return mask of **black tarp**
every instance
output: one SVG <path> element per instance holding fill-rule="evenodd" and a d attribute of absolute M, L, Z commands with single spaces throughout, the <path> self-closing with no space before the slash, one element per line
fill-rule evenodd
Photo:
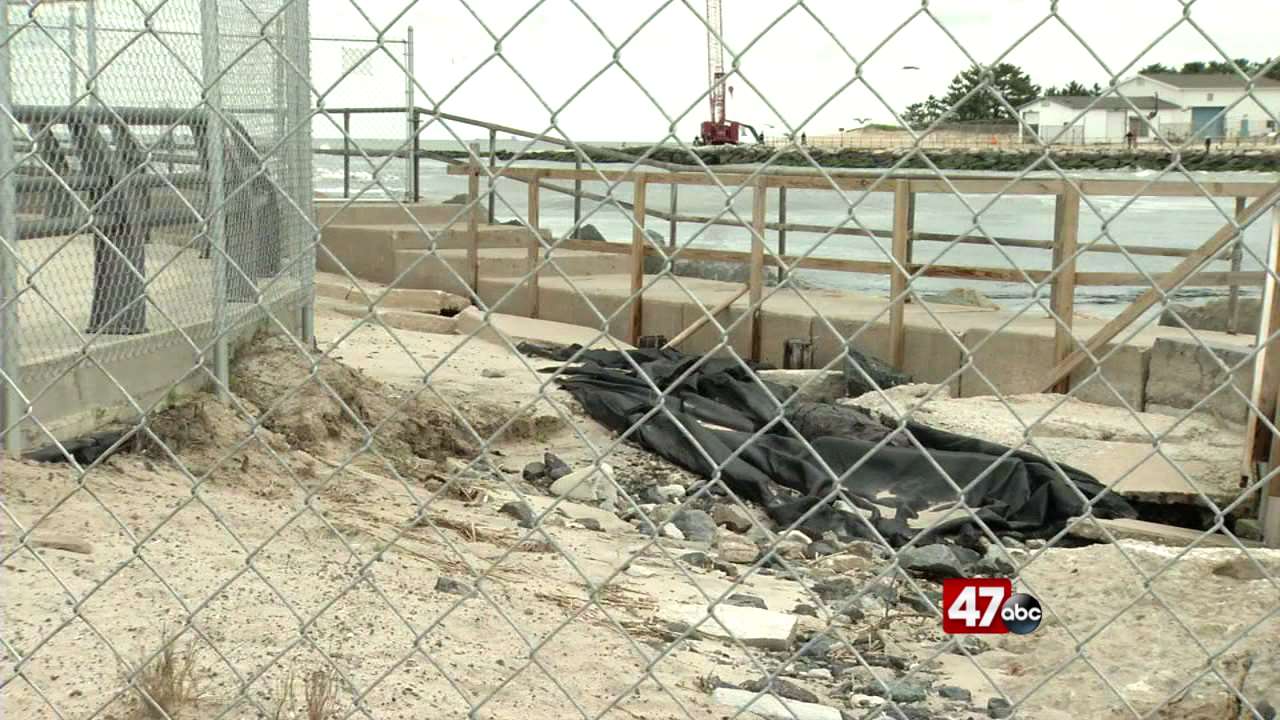
<path fill-rule="evenodd" d="M 1052 535 L 1070 518 L 1086 511 L 1085 498 L 1096 498 L 1092 510 L 1096 517 L 1135 517 L 1133 509 L 1118 495 L 1103 492 L 1103 486 L 1089 474 L 1059 463 L 1060 472 L 1039 456 L 912 422 L 905 425 L 924 451 L 900 434 L 880 444 L 895 428 L 855 409 L 802 403 L 787 406 L 786 414 L 805 441 L 780 422 L 752 441 L 752 435 L 778 416 L 778 403 L 793 391 L 758 379 L 736 359 L 696 357 L 669 350 L 632 350 L 626 352 L 647 378 L 640 376 L 622 351 L 557 349 L 522 344 L 525 354 L 575 364 L 565 367 L 558 384 L 572 394 L 592 418 L 620 434 L 640 424 L 630 438 L 647 449 L 702 477 L 711 478 L 719 465 L 724 484 L 743 499 L 759 503 L 773 520 L 786 528 L 810 513 L 797 527 L 813 538 L 830 531 L 843 538 L 871 537 L 871 525 L 896 546 L 924 531 L 939 535 L 973 529 L 969 512 L 955 512 L 946 522 L 935 522 L 937 512 L 954 506 L 960 498 L 939 468 L 965 493 L 964 501 L 996 533 L 1033 537 Z M 832 489 L 832 477 L 823 464 L 843 480 L 844 492 L 854 509 L 823 502 Z M 680 380 L 664 399 L 665 410 L 646 417 L 659 400 L 650 383 L 662 391 Z"/>

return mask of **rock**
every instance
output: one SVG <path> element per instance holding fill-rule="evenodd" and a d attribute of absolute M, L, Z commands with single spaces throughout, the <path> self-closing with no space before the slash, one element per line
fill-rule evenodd
<path fill-rule="evenodd" d="M 676 502 L 685 497 L 686 492 L 683 486 L 675 484 L 658 486 L 653 489 L 657 496 L 664 502 Z"/>
<path fill-rule="evenodd" d="M 605 462 L 598 467 L 586 467 L 563 476 L 551 484 L 550 491 L 553 495 L 589 503 L 598 503 L 602 508 L 613 509 L 616 505 L 618 496 L 612 467 Z"/>
<path fill-rule="evenodd" d="M 798 603 L 792 610 L 792 613 L 797 615 L 811 617 L 818 617 L 818 613 L 816 608 L 810 605 L 802 603 Z"/>
<path fill-rule="evenodd" d="M 648 239 L 657 246 L 661 247 L 665 247 L 666 243 L 666 238 L 660 233 L 651 229 L 646 229 L 645 234 Z"/>
<path fill-rule="evenodd" d="M 712 694 L 712 701 L 717 704 L 729 706 L 769 720 L 842 720 L 842 714 L 838 709 L 819 704 L 783 699 L 770 694 L 760 695 L 756 692 L 745 690 L 726 688 L 716 688 Z"/>
<path fill-rule="evenodd" d="M 910 661 L 906 658 L 899 656 L 880 653 L 864 653 L 863 658 L 867 665 L 874 667 L 889 668 L 899 671 L 906 671 L 910 665 Z"/>
<path fill-rule="evenodd" d="M 768 609 L 764 600 L 757 596 L 745 593 L 736 593 L 727 597 L 723 602 L 727 604 L 742 607 L 752 607 L 762 609 Z"/>
<path fill-rule="evenodd" d="M 847 389 L 845 379 L 841 372 L 826 370 L 763 370 L 756 373 L 763 382 L 780 386 L 781 393 L 771 387 L 780 403 L 794 395 L 792 403 L 804 401 L 811 402 L 829 403 L 846 396 Z"/>
<path fill-rule="evenodd" d="M 569 465 L 552 453 L 546 451 L 543 462 L 546 475 L 553 481 L 558 480 L 571 473 L 572 469 Z"/>
<path fill-rule="evenodd" d="M 833 577 L 818 583 L 813 587 L 813 591 L 818 597 L 829 605 L 834 602 L 843 600 L 854 595 L 859 588 L 859 584 L 851 578 L 843 577 Z"/>
<path fill-rule="evenodd" d="M 837 642 L 832 638 L 826 635 L 818 635 L 805 642 L 800 652 L 800 656 L 804 657 L 821 658 L 827 658 L 829 654 L 839 646 Z"/>
<path fill-rule="evenodd" d="M 928 302 L 940 304 L 977 307 L 991 309 L 999 309 L 998 305 L 985 296 L 981 291 L 971 288 L 953 288 L 943 293 L 934 295 L 927 295 L 923 299 Z"/>
<path fill-rule="evenodd" d="M 464 193 L 460 193 L 445 200 L 444 200 L 442 204 L 465 204 L 469 202 L 468 194 Z"/>
<path fill-rule="evenodd" d="M 439 592 L 464 596 L 471 596 L 475 592 L 471 586 L 457 579 L 445 576 L 442 576 L 437 579 L 435 590 Z"/>
<path fill-rule="evenodd" d="M 673 540 L 682 541 L 686 539 L 686 537 L 678 527 L 672 523 L 668 522 L 661 526 L 661 536 Z"/>
<path fill-rule="evenodd" d="M 833 674 L 828 668 L 817 668 L 805 671 L 798 675 L 807 679 L 814 679 L 826 682 L 833 682 L 834 678 Z"/>
<path fill-rule="evenodd" d="M 1240 539 L 1245 540 L 1261 541 L 1263 538 L 1260 524 L 1257 520 L 1249 518 L 1241 518 L 1236 521 L 1234 534 Z"/>
<path fill-rule="evenodd" d="M 578 229 L 576 233 L 576 239 L 594 241 L 606 241 L 606 239 L 594 225 L 590 224 L 583 224 Z"/>
<path fill-rule="evenodd" d="M 673 514 L 670 521 L 680 530 L 685 538 L 699 542 L 713 542 L 716 537 L 716 526 L 709 514 L 701 510 L 689 509 L 683 509 Z"/>
<path fill-rule="evenodd" d="M 804 557 L 811 560 L 832 555 L 836 553 L 837 549 L 831 544 L 825 541 L 820 540 L 810 543 L 804 550 Z"/>
<path fill-rule="evenodd" d="M 756 608 L 719 604 L 712 609 L 710 615 L 706 606 L 698 604 L 676 604 L 661 608 L 659 612 L 664 620 L 695 626 L 700 634 L 731 642 L 735 640 L 748 647 L 758 647 L 771 650 L 787 650 L 794 644 L 798 619 L 794 615 Z"/>
<path fill-rule="evenodd" d="M 884 683 L 870 683 L 854 691 L 861 694 L 886 698 L 898 703 L 912 703 L 924 701 L 927 696 L 927 689 L 920 685 L 908 682 L 898 681 L 891 681 Z"/>
<path fill-rule="evenodd" d="M 535 483 L 546 478 L 546 468 L 543 463 L 534 461 L 528 464 L 522 469 L 522 477 L 526 482 Z"/>
<path fill-rule="evenodd" d="M 939 696 L 951 700 L 964 702 L 968 702 L 972 699 L 972 694 L 969 690 L 955 686 L 941 686 L 937 688 Z"/>
<path fill-rule="evenodd" d="M 847 553 L 870 560 L 882 559 L 886 559 L 891 556 L 892 552 L 883 546 L 876 543 L 863 540 L 854 540 L 844 545 L 843 552 Z"/>
<path fill-rule="evenodd" d="M 514 501 L 506 503 L 500 507 L 499 512 L 517 519 L 519 527 L 531 528 L 534 526 L 535 518 L 535 514 L 528 504 L 520 501 Z"/>
<path fill-rule="evenodd" d="M 840 554 L 827 557 L 822 560 L 822 566 L 827 567 L 835 572 L 840 573 L 861 572 L 873 569 L 876 565 L 871 560 L 858 555 L 848 554 Z"/>
<path fill-rule="evenodd" d="M 1240 555 L 1216 563 L 1211 571 L 1215 576 L 1232 578 L 1236 580 L 1245 581 L 1264 580 L 1268 574 L 1275 576 L 1280 576 L 1280 561 L 1273 559 L 1262 553 L 1250 556 Z"/>
<path fill-rule="evenodd" d="M 721 541 L 717 549 L 719 558 L 726 562 L 747 565 L 754 563 L 759 559 L 760 551 L 755 545 L 742 541 L 725 539 Z"/>
<path fill-rule="evenodd" d="M 1160 326 L 1183 327 L 1174 317 L 1174 312 L 1190 327 L 1195 330 L 1207 330 L 1225 333 L 1228 329 L 1229 305 L 1228 299 L 1215 299 L 1198 306 L 1183 304 L 1171 304 L 1161 315 L 1159 322 Z M 1236 328 L 1238 332 L 1248 335 L 1256 334 L 1260 322 L 1261 300 L 1257 298 L 1239 298 L 1237 306 L 1237 319 Z"/>
<path fill-rule="evenodd" d="M 972 567 L 972 571 L 977 574 L 1004 577 L 1016 574 L 1016 568 L 1000 547 L 995 544 L 990 544 L 980 560 Z"/>
<path fill-rule="evenodd" d="M 494 379 L 505 377 L 505 373 L 498 369 L 485 367 L 481 371 L 481 376 L 485 378 Z"/>
<path fill-rule="evenodd" d="M 597 519 L 588 517 L 583 517 L 571 521 L 585 529 L 596 532 L 604 532 L 604 525 Z"/>
<path fill-rule="evenodd" d="M 901 602 L 907 605 L 915 611 L 924 614 L 932 614 L 940 610 L 942 605 L 942 598 L 941 593 L 933 590 L 923 590 L 923 595 L 913 592 L 909 592 L 901 597 Z"/>
<path fill-rule="evenodd" d="M 1255 714 L 1263 720 L 1276 720 L 1277 716 L 1277 710 L 1271 703 L 1264 699 L 1260 699 L 1253 702 Z"/>
<path fill-rule="evenodd" d="M 683 562 L 691 566 L 706 570 L 711 570 L 714 566 L 713 560 L 707 553 L 698 551 L 682 554 L 678 559 Z"/>
<path fill-rule="evenodd" d="M 960 578 L 966 576 L 962 564 L 951 546 L 934 544 L 921 547 L 912 547 L 900 551 L 898 555 L 899 564 L 905 570 L 924 576 L 939 578 Z"/>
<path fill-rule="evenodd" d="M 735 504 L 729 503 L 719 503 L 713 507 L 711 515 L 713 522 L 718 526 L 723 526 L 737 533 L 748 532 L 753 526 L 753 518 L 747 510 Z"/>
<path fill-rule="evenodd" d="M 771 679 L 767 678 L 762 678 L 741 683 L 741 689 L 754 692 L 766 691 L 782 698 L 809 703 L 817 703 L 821 700 L 815 693 L 784 679 L 775 677 Z"/>
<path fill-rule="evenodd" d="M 977 655 L 990 650 L 990 645 L 979 637 L 962 635 L 956 637 L 956 644 L 950 651 L 952 654 L 963 655 L 966 649 L 969 655 Z"/>
<path fill-rule="evenodd" d="M 987 709 L 988 715 L 992 718 L 1000 719 L 1009 717 L 1013 714 L 1013 709 L 1009 701 L 1002 698 L 994 697 L 988 701 Z"/>

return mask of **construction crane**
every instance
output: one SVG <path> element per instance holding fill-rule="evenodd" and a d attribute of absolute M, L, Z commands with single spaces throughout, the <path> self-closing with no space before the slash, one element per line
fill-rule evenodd
<path fill-rule="evenodd" d="M 709 71 L 711 119 L 701 123 L 700 133 L 696 145 L 711 145 L 740 144 L 740 129 L 744 128 L 751 132 L 758 143 L 763 143 L 763 138 L 755 128 L 744 123 L 726 120 L 726 88 L 724 82 L 724 52 L 721 40 L 722 32 L 721 0 L 707 0 L 706 20 L 708 25 L 708 67 Z"/>

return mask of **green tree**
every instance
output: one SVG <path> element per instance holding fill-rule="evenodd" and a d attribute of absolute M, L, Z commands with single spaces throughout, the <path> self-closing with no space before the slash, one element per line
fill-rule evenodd
<path fill-rule="evenodd" d="M 924 101 L 908 106 L 903 118 L 913 127 L 922 127 L 943 116 L 950 120 L 965 121 L 993 121 L 1014 119 L 1004 103 L 1014 108 L 1040 97 L 1040 89 L 1021 68 L 1007 62 L 990 67 L 974 66 L 956 75 L 949 85 L 946 94 L 940 99 L 932 95 Z"/>
<path fill-rule="evenodd" d="M 1102 94 L 1102 87 L 1095 82 L 1092 87 L 1088 87 L 1077 81 L 1071 81 L 1066 86 L 1060 87 L 1054 86 L 1047 88 L 1044 92 L 1044 96 L 1096 96 Z"/>
<path fill-rule="evenodd" d="M 1177 72 L 1174 68 L 1160 63 L 1153 63 L 1139 70 L 1139 73 L 1147 74 L 1152 73 L 1173 73 Z"/>

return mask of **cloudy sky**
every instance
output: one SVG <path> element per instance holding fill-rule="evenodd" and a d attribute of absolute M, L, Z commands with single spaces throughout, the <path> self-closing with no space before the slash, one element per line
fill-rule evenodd
<path fill-rule="evenodd" d="M 973 60 L 986 63 L 1002 57 L 1025 68 L 1038 84 L 1107 83 L 1114 72 L 1126 76 L 1152 61 L 1170 64 L 1221 57 L 1210 40 L 1229 56 L 1257 59 L 1280 55 L 1280 3 L 1276 0 L 1201 0 L 1191 3 L 1187 21 L 1180 0 L 1061 0 L 1054 18 L 1048 0 L 929 0 L 927 15 L 915 0 L 723 0 L 727 66 L 737 59 L 740 77 L 731 78 L 728 116 L 773 134 L 783 132 L 784 121 L 815 135 L 855 126 L 859 119 L 889 121 L 910 102 L 944 92 L 949 79 Z M 563 131 L 578 140 L 660 141 L 674 120 L 677 134 L 689 141 L 708 112 L 706 29 L 701 20 L 706 0 L 578 0 L 579 9 L 568 0 L 421 0 L 405 13 L 402 0 L 324 0 L 311 3 L 314 35 L 371 38 L 377 33 L 355 8 L 357 4 L 388 37 L 399 38 L 410 24 L 415 32 L 415 66 L 421 105 L 439 101 L 443 110 L 532 130 L 545 130 L 555 117 Z M 402 104 L 404 84 L 389 59 L 378 57 L 332 90 L 325 104 Z M 313 75 L 318 86 L 330 87 L 357 45 L 318 41 L 313 47 Z M 855 83 L 856 60 L 864 61 L 862 81 Z M 478 133 L 458 127 L 464 138 L 480 138 Z M 501 38 L 501 55 L 496 57 L 494 36 Z M 441 129 L 430 136 L 450 137 Z M 387 45 L 399 56 L 400 45 Z"/>

